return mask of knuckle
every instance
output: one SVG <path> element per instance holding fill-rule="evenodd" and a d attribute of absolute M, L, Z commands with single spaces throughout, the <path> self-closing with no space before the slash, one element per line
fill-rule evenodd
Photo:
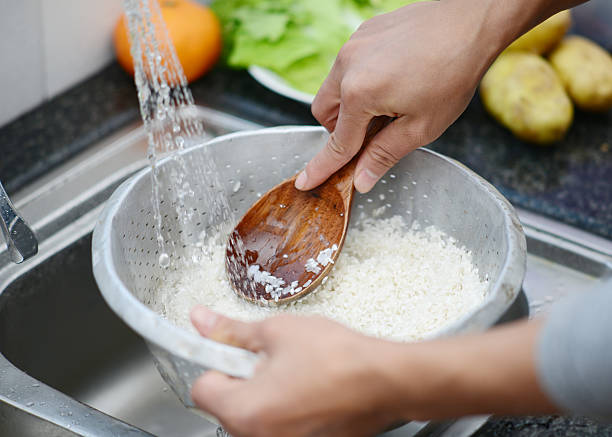
<path fill-rule="evenodd" d="M 432 129 L 431 122 L 429 119 L 423 119 L 416 125 L 416 129 L 409 134 L 411 138 L 412 143 L 420 147 L 432 141 L 437 138 L 441 134 L 436 134 L 434 129 Z"/>
<path fill-rule="evenodd" d="M 321 100 L 320 96 L 316 96 L 311 105 L 311 112 L 314 117 L 320 122 L 321 122 L 325 121 L 320 119 L 324 116 L 324 105 Z"/>
<path fill-rule="evenodd" d="M 340 90 L 342 102 L 346 105 L 352 107 L 375 107 L 381 96 L 388 94 L 389 84 L 380 76 L 368 70 L 361 70 L 346 75 L 343 79 Z"/>
<path fill-rule="evenodd" d="M 335 62 L 341 69 L 347 65 L 350 60 L 352 52 L 353 51 L 351 42 L 350 40 L 344 44 L 340 49 L 336 58 Z"/>
<path fill-rule="evenodd" d="M 382 167 L 389 168 L 395 165 L 400 159 L 399 155 L 392 151 L 390 147 L 376 143 L 371 147 L 365 150 L 370 159 Z"/>
<path fill-rule="evenodd" d="M 362 49 L 363 45 L 362 41 L 358 38 L 351 37 L 340 49 L 334 63 L 334 67 L 339 68 L 341 72 L 346 72 L 349 67 L 354 64 L 354 60 L 358 61 L 358 56 L 357 56 Z"/>
<path fill-rule="evenodd" d="M 329 129 L 329 126 L 333 126 L 333 122 L 337 119 L 337 112 L 329 112 L 326 105 L 316 99 L 312 103 L 311 110 L 312 114 L 319 123 Z"/>
<path fill-rule="evenodd" d="M 345 163 L 343 162 L 347 162 L 350 157 L 350 152 L 346 145 L 343 144 L 339 141 L 335 132 L 332 132 L 329 137 L 326 147 L 329 156 L 335 161 Z"/>
<path fill-rule="evenodd" d="M 352 77 L 347 77 L 342 81 L 341 88 L 341 98 L 344 103 L 350 106 L 356 104 L 360 101 L 363 94 L 362 91 L 367 82 L 365 83 L 358 78 L 360 77 L 350 76 Z"/>

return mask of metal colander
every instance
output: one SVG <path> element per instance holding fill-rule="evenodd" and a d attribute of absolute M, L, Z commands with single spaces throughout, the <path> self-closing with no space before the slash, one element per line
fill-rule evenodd
<path fill-rule="evenodd" d="M 401 214 L 409 223 L 416 219 L 422 225 L 434 225 L 473 252 L 473 260 L 482 276 L 489 279 L 486 301 L 476 310 L 449 326 L 441 335 L 486 329 L 495 323 L 512 303 L 519 292 L 525 269 L 526 247 L 524 235 L 512 206 L 488 183 L 470 170 L 451 159 L 425 149 L 419 149 L 407 156 L 384 177 L 369 194 L 356 196 L 353 206 L 353 217 L 375 215 L 383 218 Z M 215 369 L 238 377 L 250 377 L 258 357 L 249 351 L 211 341 L 173 325 L 147 307 L 155 297 L 155 288 L 168 272 L 159 265 L 159 253 L 151 195 L 151 169 L 145 169 L 121 185 L 109 200 L 93 234 L 93 265 L 96 281 L 107 303 L 126 323 L 146 340 L 162 375 L 186 406 L 193 406 L 190 393 L 192 381 L 206 369 Z M 190 166 L 189 185 L 190 195 L 185 198 L 162 196 L 160 207 L 164 245 L 172 260 L 169 269 L 176 269 L 189 260 L 192 249 L 204 233 L 215 227 L 232 225 L 231 220 L 210 206 L 210 191 L 225 191 L 234 214 L 239 217 L 255 202 L 259 195 L 303 168 L 305 164 L 326 142 L 327 132 L 321 127 L 280 127 L 230 134 L 181 152 L 183 162 Z M 202 181 L 207 179 L 197 170 L 206 152 L 214 160 L 219 173 L 218 186 L 202 186 Z M 177 160 L 165 159 L 158 164 L 170 174 Z M 188 221 L 176 210 L 189 211 Z"/>

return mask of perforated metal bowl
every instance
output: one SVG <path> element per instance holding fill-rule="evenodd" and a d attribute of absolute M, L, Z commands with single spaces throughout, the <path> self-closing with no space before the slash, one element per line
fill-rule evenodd
<path fill-rule="evenodd" d="M 525 238 L 513 208 L 490 184 L 459 163 L 426 149 L 418 149 L 405 158 L 367 195 L 358 195 L 353 205 L 353 215 L 378 213 L 382 218 L 400 214 L 410 223 L 415 219 L 423 225 L 434 225 L 473 252 L 473 259 L 481 275 L 489 279 L 486 299 L 480 307 L 448 327 L 438 335 L 484 330 L 496 322 L 517 296 L 524 276 L 526 251 Z M 151 301 L 156 285 L 167 272 L 159 266 L 152 210 L 150 169 L 145 169 L 121 185 L 108 201 L 93 234 L 93 269 L 98 286 L 110 307 L 133 329 L 145 338 L 156 361 L 158 369 L 186 406 L 192 406 L 190 391 L 192 381 L 206 369 L 215 369 L 238 377 L 250 377 L 258 356 L 245 350 L 208 340 L 175 326 L 151 310 L 147 305 Z M 280 181 L 296 173 L 325 143 L 328 133 L 321 127 L 280 127 L 227 135 L 181 152 L 187 163 L 197 162 L 207 149 L 220 171 L 220 187 L 212 187 L 225 192 L 236 215 L 240 217 L 257 198 Z M 162 202 L 163 229 L 166 245 L 173 248 L 172 261 L 177 264 L 197 237 L 198 231 L 217 225 L 220 218 L 208 211 L 204 197 L 198 198 L 198 177 L 195 169 L 191 186 L 195 192 L 194 203 L 186 206 L 193 212 L 195 230 L 186 233 L 171 201 Z M 173 160 L 160 162 L 160 167 L 176 165 Z"/>

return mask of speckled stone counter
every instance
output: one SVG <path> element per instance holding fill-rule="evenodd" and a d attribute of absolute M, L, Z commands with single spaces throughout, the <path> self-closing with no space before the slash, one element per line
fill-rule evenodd
<path fill-rule="evenodd" d="M 565 222 L 612 240 L 612 112 L 596 115 L 577 112 L 575 121 L 566 139 L 554 147 L 539 147 L 526 144 L 518 140 L 492 120 L 485 112 L 479 100 L 475 97 L 466 111 L 431 148 L 459 160 L 490 181 L 515 205 Z M 137 99 L 133 81 L 114 63 L 96 75 L 7 125 L 0 127 L 0 177 L 9 193 L 14 192 L 52 168 L 116 130 L 139 119 Z M 285 124 L 315 124 L 307 106 L 276 95 L 255 82 L 246 72 L 218 68 L 191 86 L 197 103 L 228 112 L 269 126 Z M 501 418 L 491 420 L 477 433 L 477 437 L 490 436 L 537 437 L 544 436 L 612 436 L 612 428 L 583 418 L 544 417 L 540 418 Z"/>
<path fill-rule="evenodd" d="M 471 437 L 561 437 L 612 437 L 612 426 L 599 423 L 587 418 L 577 418 L 550 416 L 542 417 L 506 418 L 498 418 L 490 420 L 476 433 Z"/>

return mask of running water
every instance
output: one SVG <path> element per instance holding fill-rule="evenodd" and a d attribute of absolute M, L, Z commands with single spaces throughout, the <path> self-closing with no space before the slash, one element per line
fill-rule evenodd
<path fill-rule="evenodd" d="M 152 170 L 152 201 L 159 252 L 159 265 L 166 269 L 173 262 L 196 262 L 207 245 L 202 244 L 207 237 L 201 228 L 215 231 L 208 233 L 226 235 L 236 221 L 226 194 L 223 190 L 214 161 L 207 152 L 189 155 L 189 159 L 184 159 L 180 151 L 208 140 L 203 125 L 195 115 L 194 101 L 164 22 L 157 0 L 123 0 L 126 14 L 141 113 L 148 139 L 148 157 Z M 161 213 L 161 205 L 165 202 L 176 210 L 177 223 L 165 223 Z M 169 237 L 169 226 L 181 226 L 181 242 Z M 198 209 L 206 208 L 206 226 L 201 227 L 202 213 L 198 214 Z M 169 162 L 159 165 L 162 158 L 170 158 Z M 238 260 L 233 262 L 243 262 L 243 248 Z M 242 248 L 242 241 L 237 241 L 237 247 Z"/>

